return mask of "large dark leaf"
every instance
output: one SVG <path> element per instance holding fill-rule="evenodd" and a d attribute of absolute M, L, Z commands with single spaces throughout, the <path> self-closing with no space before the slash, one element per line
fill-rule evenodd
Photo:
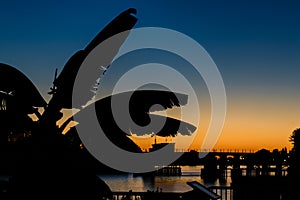
<path fill-rule="evenodd" d="M 88 106 L 77 114 L 78 115 L 82 114 L 85 112 L 90 112 L 95 105 L 96 114 L 100 125 L 103 131 L 112 142 L 123 149 L 134 152 L 139 152 L 135 143 L 130 140 L 127 136 L 133 133 L 139 135 L 156 133 L 156 135 L 163 136 L 176 136 L 178 132 L 185 135 L 189 135 L 195 131 L 196 127 L 188 123 L 168 117 L 158 115 L 150 114 L 149 113 L 151 105 L 160 104 L 162 107 L 153 110 L 158 111 L 177 106 L 185 105 L 187 102 L 187 95 L 175 93 L 167 91 L 139 90 L 134 92 L 125 92 L 106 97 L 95 102 L 95 103 Z M 130 109 L 129 112 L 133 121 L 136 121 L 147 126 L 151 119 L 154 120 L 165 120 L 165 123 L 162 129 L 155 133 L 155 127 L 151 126 L 145 129 L 141 128 L 144 132 L 139 132 L 139 125 L 133 127 L 125 121 L 128 126 L 122 129 L 119 126 L 116 122 L 111 108 L 112 102 L 116 103 L 115 105 L 119 106 L 116 111 L 119 109 Z M 128 120 L 129 116 L 126 117 L 121 120 Z M 130 106 L 126 105 L 129 101 Z"/>
<path fill-rule="evenodd" d="M 28 114 L 32 113 L 32 107 L 45 107 L 46 103 L 42 96 L 34 85 L 29 78 L 28 78 L 21 72 L 15 68 L 11 66 L 4 64 L 0 63 L 0 95 L 1 99 L 6 99 L 7 103 L 7 106 L 11 106 L 7 109 L 11 109 L 17 112 L 20 111 L 24 111 Z"/>
<path fill-rule="evenodd" d="M 72 108 L 72 95 L 75 79 L 81 65 L 90 52 L 97 46 L 104 41 L 112 36 L 125 31 L 132 29 L 137 22 L 137 18 L 132 14 L 136 14 L 136 10 L 132 8 L 123 12 L 110 22 L 91 42 L 87 45 L 85 49 L 79 51 L 72 56 L 68 61 L 64 67 L 62 71 L 58 77 L 54 82 L 55 87 L 57 88 L 51 102 L 62 108 Z M 87 77 L 87 81 L 81 85 L 81 88 L 84 88 L 84 93 L 80 94 L 81 95 L 81 99 L 80 105 L 75 105 L 75 107 L 79 107 L 85 104 L 89 100 L 91 99 L 94 94 L 91 91 L 92 87 L 96 84 L 96 80 L 104 73 L 106 68 L 110 65 L 113 59 L 118 52 L 120 47 L 128 36 L 129 32 L 127 32 L 114 41 L 112 45 L 108 46 L 106 45 L 100 46 L 103 48 L 98 48 L 100 52 L 103 52 L 103 54 L 99 56 L 99 60 L 98 64 L 88 69 L 95 73 L 89 73 L 89 77 Z"/>
<path fill-rule="evenodd" d="M 4 64 L 0 64 L 0 131 L 3 137 L 3 141 L 7 141 L 7 133 L 22 134 L 26 132 L 31 130 L 33 123 L 32 119 L 27 115 L 37 112 L 35 107 L 44 107 L 46 103 L 35 86 L 23 73 L 11 66 Z"/>
<path fill-rule="evenodd" d="M 179 107 L 187 104 L 188 95 L 175 93 L 169 91 L 155 90 L 138 90 L 136 91 L 130 91 L 117 94 L 101 99 L 96 102 L 96 108 L 98 119 L 102 127 L 109 132 L 109 129 L 113 129 L 115 132 L 119 132 L 125 135 L 129 135 L 133 133 L 140 135 L 150 134 L 154 133 L 160 136 L 175 136 L 179 132 L 184 135 L 188 135 L 195 130 L 194 126 L 185 122 L 175 119 L 158 115 L 150 114 L 148 112 L 159 111 L 163 111 L 168 108 Z M 123 113 L 129 110 L 130 117 L 125 115 L 122 119 L 123 124 L 128 125 L 126 128 L 127 132 L 125 133 L 119 128 L 115 121 L 115 117 L 112 112 L 111 106 L 114 106 L 114 112 L 117 114 Z M 157 122 L 163 122 L 165 120 L 163 128 L 156 132 L 154 130 L 159 127 L 148 126 L 149 124 Z M 131 126 L 130 120 L 132 119 L 136 126 Z"/>

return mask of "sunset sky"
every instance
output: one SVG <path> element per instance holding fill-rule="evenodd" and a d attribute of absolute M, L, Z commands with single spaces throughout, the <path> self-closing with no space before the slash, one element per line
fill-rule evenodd
<path fill-rule="evenodd" d="M 253 0 L 249 1 L 199 1 L 168 1 L 155 0 L 151 1 L 139 0 L 91 1 L 13 1 L 1 2 L 0 11 L 0 62 L 8 64 L 17 68 L 29 77 L 46 99 L 49 99 L 48 91 L 52 84 L 55 68 L 61 69 L 69 58 L 77 51 L 84 48 L 97 33 L 111 20 L 121 12 L 131 7 L 137 8 L 138 21 L 135 27 L 162 27 L 172 29 L 183 33 L 191 37 L 204 47 L 216 64 L 222 76 L 227 94 L 227 114 L 224 128 L 216 145 L 215 149 L 248 149 L 257 150 L 263 148 L 270 149 L 286 147 L 290 150 L 289 136 L 294 129 L 300 126 L 300 11 L 300 2 L 291 0 L 285 1 L 274 0 L 266 1 Z M 205 125 L 204 126 L 192 148 L 200 148 L 204 133 Z"/>

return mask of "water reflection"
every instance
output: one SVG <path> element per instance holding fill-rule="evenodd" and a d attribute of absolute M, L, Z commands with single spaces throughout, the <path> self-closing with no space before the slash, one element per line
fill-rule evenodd
<path fill-rule="evenodd" d="M 200 171 L 203 166 L 182 166 L 182 176 L 135 176 L 131 174 L 117 175 L 100 175 L 99 177 L 103 180 L 108 184 L 112 191 L 127 191 L 131 190 L 135 191 L 140 192 L 149 190 L 154 191 L 162 189 L 163 192 L 185 192 L 191 190 L 191 187 L 186 184 L 186 182 L 191 181 L 196 181 L 207 186 L 216 185 L 230 185 L 231 180 L 230 177 L 221 180 L 217 179 L 216 181 L 212 182 L 205 182 L 200 176 Z"/>

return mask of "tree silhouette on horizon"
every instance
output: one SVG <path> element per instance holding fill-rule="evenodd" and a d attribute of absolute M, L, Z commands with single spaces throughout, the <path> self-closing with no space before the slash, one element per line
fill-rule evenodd
<path fill-rule="evenodd" d="M 289 166 L 289 176 L 295 176 L 299 178 L 300 178 L 300 128 L 296 128 L 292 133 L 289 138 L 289 140 L 293 145 L 293 147 L 290 153 Z"/>

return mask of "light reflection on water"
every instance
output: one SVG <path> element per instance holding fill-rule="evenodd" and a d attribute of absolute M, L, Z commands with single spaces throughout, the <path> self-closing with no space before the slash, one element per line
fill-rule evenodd
<path fill-rule="evenodd" d="M 203 166 L 182 166 L 182 176 L 157 176 L 151 177 L 135 176 L 131 174 L 113 175 L 100 175 L 99 177 L 108 184 L 112 191 L 130 191 L 128 190 L 136 191 L 140 191 L 140 192 L 149 190 L 154 191 L 161 188 L 163 192 L 185 192 L 193 189 L 185 183 L 191 181 L 196 181 L 207 186 L 216 185 L 230 185 L 230 180 L 228 179 L 221 183 L 217 180 L 214 182 L 206 183 L 200 176 L 200 171 Z"/>

